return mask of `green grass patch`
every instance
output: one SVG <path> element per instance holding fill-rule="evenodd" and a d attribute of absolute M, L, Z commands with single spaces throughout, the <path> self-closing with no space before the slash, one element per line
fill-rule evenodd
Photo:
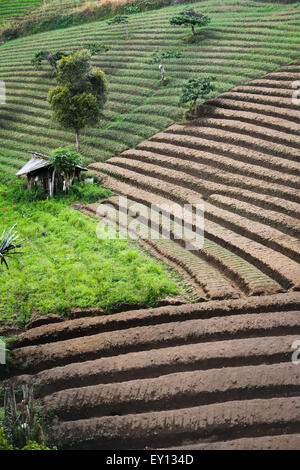
<path fill-rule="evenodd" d="M 96 229 L 99 220 L 84 215 L 70 207 L 70 202 L 79 199 L 92 200 L 96 189 L 87 188 L 83 189 L 83 185 L 78 185 L 68 197 L 49 200 L 38 200 L 23 189 L 23 183 L 12 180 L 9 185 L 0 183 L 0 229 L 8 228 L 17 222 L 17 230 L 22 241 L 22 255 L 9 259 L 9 270 L 0 271 L 1 282 L 0 301 L 0 324 L 8 325 L 13 323 L 24 324 L 29 321 L 33 314 L 59 313 L 64 317 L 72 307 L 84 307 L 99 306 L 108 311 L 120 304 L 124 304 L 149 307 L 155 305 L 158 299 L 178 293 L 180 288 L 161 263 L 156 262 L 126 240 L 108 240 L 96 238 Z M 109 195 L 107 190 L 101 189 L 103 197 Z"/>

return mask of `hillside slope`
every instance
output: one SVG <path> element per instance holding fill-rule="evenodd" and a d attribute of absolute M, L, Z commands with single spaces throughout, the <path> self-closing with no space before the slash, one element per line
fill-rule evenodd
<path fill-rule="evenodd" d="M 260 2 L 231 0 L 221 1 L 211 0 L 192 5 L 212 16 L 212 22 L 198 45 L 184 42 L 187 32 L 169 27 L 169 19 L 182 5 L 134 16 L 130 21 L 130 41 L 126 40 L 124 31 L 99 23 L 19 40 L 0 47 L 0 78 L 7 84 L 8 102 L 0 110 L 0 169 L 13 172 L 26 160 L 26 149 L 47 151 L 59 145 L 73 145 L 73 134 L 56 129 L 50 122 L 45 96 L 52 83 L 48 71 L 34 72 L 29 62 L 35 51 L 47 47 L 70 50 L 97 38 L 112 46 L 111 50 L 94 61 L 107 72 L 110 83 L 110 97 L 103 126 L 86 130 L 82 139 L 82 152 L 105 183 L 116 195 L 104 202 L 118 206 L 118 194 L 127 196 L 130 206 L 137 202 L 158 207 L 163 203 L 203 203 L 205 211 L 205 244 L 202 250 L 185 250 L 185 240 L 175 240 L 176 219 L 171 225 L 171 240 L 140 240 L 153 255 L 179 270 L 190 282 L 197 294 L 200 303 L 123 312 L 108 316 L 94 310 L 91 317 L 58 322 L 29 329 L 18 338 L 11 353 L 16 388 L 23 382 L 36 383 L 36 395 L 45 410 L 56 416 L 54 435 L 61 449 L 85 449 L 197 448 L 202 449 L 300 449 L 299 365 L 292 363 L 293 344 L 299 337 L 300 288 L 299 191 L 300 108 L 291 101 L 292 82 L 299 79 L 299 39 L 300 5 L 267 5 Z M 206 114 L 194 122 L 174 123 L 182 115 L 177 105 L 181 87 L 188 78 L 205 72 L 216 77 L 216 94 L 205 106 Z M 159 87 L 157 70 L 144 62 L 148 53 L 157 48 L 184 48 L 184 56 L 166 64 L 168 87 Z M 86 214 L 96 214 L 98 203 L 81 208 Z M 157 232 L 161 227 L 162 219 L 158 219 Z"/>
<path fill-rule="evenodd" d="M 198 44 L 187 44 L 184 39 L 189 35 L 188 30 L 169 26 L 169 18 L 182 9 L 181 5 L 130 16 L 130 40 L 126 40 L 124 27 L 112 27 L 103 22 L 94 23 L 79 27 L 45 33 L 7 43 L 0 48 L 0 79 L 5 81 L 7 89 L 7 104 L 0 107 L 0 168 L 13 172 L 23 164 L 28 157 L 25 150 L 32 149 L 46 152 L 62 145 L 74 146 L 74 138 L 72 133 L 60 130 L 50 121 L 50 113 L 46 98 L 49 88 L 55 85 L 55 81 L 49 77 L 49 71 L 46 67 L 40 72 L 35 71 L 30 62 L 35 52 L 41 49 L 63 50 L 67 52 L 83 46 L 85 42 L 99 40 L 111 46 L 111 50 L 95 59 L 95 63 L 106 72 L 110 85 L 110 96 L 105 112 L 105 118 L 98 128 L 87 129 L 83 132 L 81 151 L 89 162 L 102 161 L 138 144 L 143 140 L 164 129 L 182 116 L 182 111 L 178 106 L 181 87 L 190 77 L 206 73 L 216 78 L 216 95 L 237 85 L 245 83 L 299 57 L 300 46 L 299 37 L 300 11 L 299 5 L 266 4 L 261 2 L 230 0 L 222 2 L 212 0 L 193 4 L 193 8 L 206 12 L 213 20 Z M 156 49 L 183 49 L 183 58 L 170 60 L 166 65 L 166 73 L 170 81 L 167 87 L 159 87 L 159 72 L 155 66 L 146 64 L 147 55 Z"/>
<path fill-rule="evenodd" d="M 300 75 L 300 65 L 295 64 L 236 88 L 207 103 L 207 116 L 189 124 L 174 125 L 132 149 L 110 159 L 105 163 L 92 163 L 91 168 L 104 178 L 106 186 L 129 198 L 129 205 L 138 202 L 150 207 L 172 207 L 172 203 L 187 204 L 204 203 L 204 249 L 189 251 L 185 250 L 185 239 L 176 239 L 176 223 L 172 226 L 171 240 L 141 240 L 160 256 L 176 264 L 186 271 L 198 286 L 200 297 L 210 299 L 275 293 L 293 289 L 300 290 L 299 192 L 300 182 L 299 150 L 300 108 L 292 102 L 289 86 Z M 89 212 L 96 213 L 98 205 L 88 206 Z M 118 201 L 109 201 L 124 213 L 124 208 L 118 206 Z"/>

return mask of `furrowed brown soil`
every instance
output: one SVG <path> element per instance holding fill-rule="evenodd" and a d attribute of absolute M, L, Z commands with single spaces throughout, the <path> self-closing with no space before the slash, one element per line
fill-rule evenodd
<path fill-rule="evenodd" d="M 206 102 L 204 116 L 190 123 L 173 125 L 132 149 L 126 151 L 119 157 L 113 157 L 106 162 L 92 164 L 91 168 L 101 176 L 106 185 L 117 193 L 128 197 L 128 207 L 141 203 L 158 211 L 161 205 L 204 203 L 205 218 L 204 233 L 205 237 L 203 250 L 185 250 L 187 240 L 175 239 L 175 225 L 171 229 L 171 240 L 139 240 L 158 257 L 172 265 L 177 264 L 182 272 L 193 281 L 193 286 L 199 293 L 199 298 L 216 299 L 216 285 L 219 298 L 238 297 L 270 294 L 300 289 L 299 192 L 299 151 L 300 147 L 299 132 L 300 113 L 298 105 L 293 104 L 291 83 L 299 78 L 300 64 L 293 64 L 225 93 L 218 98 Z M 88 212 L 97 214 L 98 205 L 94 204 L 84 208 Z M 140 217 L 145 229 L 148 222 Z M 156 232 L 162 231 L 162 220 Z M 116 199 L 108 202 L 118 206 Z M 192 225 L 196 228 L 195 216 Z M 127 210 L 120 206 L 120 212 Z M 133 220 L 131 215 L 127 221 Z"/>
<path fill-rule="evenodd" d="M 291 83 L 299 78 L 300 65 L 293 65 L 237 88 L 205 104 L 208 114 L 191 123 L 175 124 L 132 149 L 103 163 L 95 163 L 90 166 L 117 195 L 104 201 L 78 208 L 88 215 L 103 217 L 109 206 L 117 208 L 120 228 L 132 227 L 138 214 L 140 229 L 149 231 L 148 218 L 151 208 L 156 218 L 151 230 L 154 238 L 138 237 L 138 242 L 153 255 L 177 270 L 193 290 L 197 303 L 107 314 L 95 311 L 86 316 L 58 322 L 41 325 L 37 323 L 20 335 L 11 354 L 14 370 L 12 379 L 17 387 L 24 382 L 36 383 L 35 394 L 44 410 L 56 416 L 53 433 L 61 449 L 139 449 L 143 448 L 194 449 L 300 449 L 300 365 L 291 361 L 300 335 L 300 227 L 299 192 L 300 110 L 291 101 Z M 197 226 L 196 214 L 190 209 L 190 225 L 182 238 L 176 238 L 180 218 L 178 212 L 172 213 L 168 239 L 159 237 L 172 210 L 161 211 L 161 207 L 175 203 L 204 204 L 204 246 L 200 250 L 188 237 Z M 119 203 L 119 194 L 128 198 Z"/>
<path fill-rule="evenodd" d="M 15 367 L 12 380 L 17 388 L 24 382 L 35 384 L 35 395 L 44 411 L 55 417 L 54 432 L 56 442 L 64 449 L 110 449 L 174 447 L 211 448 L 291 448 L 298 447 L 300 427 L 300 373 L 297 365 L 292 363 L 293 343 L 300 337 L 300 292 L 295 292 L 221 300 L 124 312 L 108 315 L 96 315 L 31 328 L 21 334 L 11 353 L 11 358 Z"/>

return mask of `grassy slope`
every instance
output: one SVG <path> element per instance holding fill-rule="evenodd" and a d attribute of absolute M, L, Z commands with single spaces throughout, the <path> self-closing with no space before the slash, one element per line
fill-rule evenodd
<path fill-rule="evenodd" d="M 20 18 L 28 17 L 33 15 L 46 17 L 50 15 L 54 12 L 60 11 L 65 14 L 75 10 L 85 4 L 93 4 L 98 2 L 98 0 L 46 0 L 46 5 L 44 5 L 44 0 L 0 0 L 0 23 Z M 112 2 L 119 1 L 117 0 L 112 0 Z"/>
<path fill-rule="evenodd" d="M 49 32 L 17 40 L 0 47 L 0 79 L 7 83 L 7 104 L 0 109 L 0 168 L 12 171 L 21 166 L 27 156 L 23 151 L 28 148 L 46 151 L 62 144 L 73 145 L 73 134 L 59 129 L 50 121 L 49 107 L 45 100 L 49 88 L 55 84 L 45 67 L 43 71 L 35 72 L 29 61 L 37 50 L 48 48 L 70 51 L 83 45 L 87 41 L 101 40 L 112 46 L 111 50 L 95 59 L 95 65 L 101 66 L 107 74 L 110 84 L 110 98 L 105 112 L 106 116 L 100 127 L 85 130 L 82 139 L 82 151 L 89 161 L 101 161 L 137 144 L 180 118 L 182 112 L 178 107 L 178 100 L 183 83 L 189 78 L 205 72 L 216 77 L 216 94 L 229 89 L 238 84 L 245 83 L 299 57 L 300 49 L 299 33 L 300 17 L 300 5 L 267 4 L 248 0 L 211 0 L 192 5 L 212 16 L 212 22 L 203 40 L 198 44 L 187 44 L 184 40 L 189 30 L 169 26 L 169 18 L 182 9 L 181 5 L 131 16 L 130 21 L 131 40 L 126 41 L 124 27 L 110 27 L 103 21 L 65 30 Z M 155 48 L 184 48 L 184 57 L 170 60 L 166 65 L 167 75 L 170 79 L 169 87 L 159 87 L 157 66 L 145 64 L 145 57 Z"/>
<path fill-rule="evenodd" d="M 22 250 L 24 255 L 9 259 L 9 271 L 0 271 L 1 284 L 0 297 L 0 325 L 15 322 L 26 322 L 34 312 L 44 313 L 59 312 L 63 314 L 73 307 L 99 306 L 108 310 L 120 303 L 153 306 L 157 299 L 178 292 L 178 288 L 174 280 L 169 278 L 162 264 L 153 262 L 149 257 L 123 240 L 109 240 L 101 239 L 96 236 L 97 220 L 83 215 L 69 207 L 65 200 L 55 201 L 18 202 L 18 190 L 12 189 L 8 191 L 6 186 L 0 184 L 0 216 L 1 228 L 11 226 L 17 222 L 17 230 L 23 243 Z"/>
<path fill-rule="evenodd" d="M 0 0 L 0 22 L 6 19 L 10 19 L 14 17 L 18 17 L 22 16 L 26 13 L 33 8 L 41 5 L 43 0 Z"/>

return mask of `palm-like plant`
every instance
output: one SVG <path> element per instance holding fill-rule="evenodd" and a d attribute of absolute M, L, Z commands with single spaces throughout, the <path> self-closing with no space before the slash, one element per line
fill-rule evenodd
<path fill-rule="evenodd" d="M 12 256 L 17 254 L 21 254 L 22 253 L 18 251 L 14 251 L 21 247 L 21 243 L 16 243 L 16 241 L 19 237 L 17 234 L 17 232 L 13 232 L 14 229 L 16 225 L 16 223 L 6 234 L 4 230 L 0 238 L 0 265 L 5 265 L 8 269 L 8 265 L 6 259 L 7 257 Z"/>

